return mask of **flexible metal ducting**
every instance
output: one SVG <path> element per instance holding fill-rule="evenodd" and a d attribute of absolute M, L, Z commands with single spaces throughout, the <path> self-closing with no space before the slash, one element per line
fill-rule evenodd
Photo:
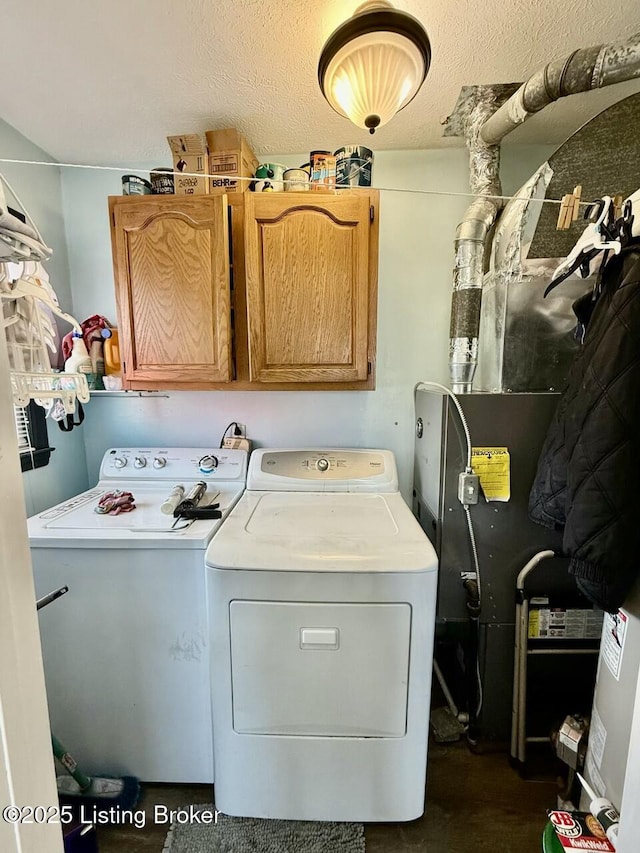
<path fill-rule="evenodd" d="M 481 301 L 481 289 L 485 268 L 485 250 L 488 236 L 501 208 L 501 201 L 490 196 L 501 196 L 500 167 L 500 146 L 487 146 L 479 134 L 487 119 L 497 111 L 500 102 L 493 86 L 479 86 L 473 95 L 475 101 L 464 122 L 464 131 L 469 151 L 471 190 L 478 195 L 470 205 L 456 232 L 454 273 L 450 335 L 450 370 L 453 390 L 457 393 L 471 386 L 477 360 Z"/>
<path fill-rule="evenodd" d="M 470 183 L 473 192 L 479 193 L 467 210 L 457 230 L 455 246 L 456 254 L 454 272 L 450 337 L 450 376 L 453 390 L 457 393 L 471 392 L 477 361 L 479 323 L 487 238 L 501 208 L 500 200 L 486 197 L 502 194 L 499 173 L 499 145 L 504 137 L 534 114 L 560 98 L 640 77 L 640 32 L 627 41 L 576 50 L 565 59 L 551 62 L 532 76 L 501 106 L 490 96 L 492 87 L 477 87 L 481 91 L 486 88 L 487 97 L 478 101 L 465 125 L 465 133 L 470 153 Z"/>

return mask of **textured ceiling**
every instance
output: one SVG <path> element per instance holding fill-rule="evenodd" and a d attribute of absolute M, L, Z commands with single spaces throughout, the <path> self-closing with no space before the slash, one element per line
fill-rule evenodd
<path fill-rule="evenodd" d="M 258 153 L 289 153 L 353 143 L 372 143 L 375 149 L 402 149 L 460 145 L 461 140 L 443 140 L 440 122 L 453 108 L 462 85 L 521 81 L 547 61 L 566 55 L 575 48 L 625 38 L 640 29 L 639 0 L 506 0 L 397 0 L 396 5 L 421 19 L 429 34 L 433 51 L 432 69 L 417 99 L 372 138 L 335 114 L 321 96 L 316 81 L 317 61 L 322 45 L 333 29 L 351 14 L 361 0 L 107 0 L 39 2 L 35 0 L 2 0 L 2 28 L 0 116 L 60 160 L 121 165 L 138 161 L 170 161 L 165 135 L 234 126 L 242 130 Z M 524 143 L 559 142 L 604 106 L 640 88 L 640 81 L 558 103 L 514 133 L 509 141 Z"/>

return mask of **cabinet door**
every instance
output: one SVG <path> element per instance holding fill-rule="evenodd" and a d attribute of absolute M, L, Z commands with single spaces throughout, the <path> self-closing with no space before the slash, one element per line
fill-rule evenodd
<path fill-rule="evenodd" d="M 369 296 L 370 200 L 368 195 L 310 195 L 303 200 L 288 194 L 248 194 L 245 199 L 245 252 L 250 379 L 259 382 L 350 382 L 367 380 L 368 371 L 369 317 Z"/>
<path fill-rule="evenodd" d="M 125 382 L 170 382 L 198 385 L 229 380 L 231 376 L 231 347 L 228 216 L 226 196 L 112 198 L 112 235 L 124 378 Z"/>

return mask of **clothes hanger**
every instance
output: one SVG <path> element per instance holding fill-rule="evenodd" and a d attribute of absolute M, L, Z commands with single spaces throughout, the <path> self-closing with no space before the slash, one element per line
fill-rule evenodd
<path fill-rule="evenodd" d="M 613 199 L 609 196 L 604 196 L 590 204 L 585 211 L 585 219 L 592 219 L 567 257 L 555 270 L 551 281 L 544 294 L 545 297 L 559 284 L 576 271 L 581 278 L 588 278 L 594 271 L 596 259 L 605 252 L 600 265 L 606 263 L 609 251 L 618 255 L 630 240 L 640 236 L 640 216 L 636 216 L 634 211 L 640 212 L 640 188 L 624 201 L 621 216 L 616 220 Z"/>
<path fill-rule="evenodd" d="M 559 284 L 576 271 L 583 278 L 587 278 L 591 273 L 591 266 L 594 260 L 604 251 L 610 250 L 617 254 L 621 251 L 621 245 L 615 238 L 612 229 L 614 225 L 614 214 L 613 199 L 609 196 L 604 196 L 587 207 L 583 216 L 587 219 L 595 217 L 595 221 L 589 223 L 568 255 L 555 270 L 550 283 L 544 294 L 545 297 Z"/>
<path fill-rule="evenodd" d="M 51 257 L 52 251 L 45 243 L 35 223 L 11 186 L 4 176 L 0 172 L 0 262 L 33 260 L 35 261 L 46 260 Z M 8 189 L 20 208 L 24 211 L 24 216 L 11 211 L 7 205 L 4 186 Z"/>
<path fill-rule="evenodd" d="M 82 329 L 77 322 L 74 317 L 61 310 L 59 306 L 54 302 L 44 288 L 34 282 L 21 277 L 9 285 L 10 289 L 8 291 L 0 290 L 0 297 L 7 299 L 14 299 L 26 296 L 30 296 L 40 300 L 48 307 L 51 312 L 62 319 L 73 327 L 75 331 L 82 333 Z"/>

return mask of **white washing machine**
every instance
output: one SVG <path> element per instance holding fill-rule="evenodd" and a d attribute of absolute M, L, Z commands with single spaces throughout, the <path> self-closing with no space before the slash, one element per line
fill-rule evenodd
<path fill-rule="evenodd" d="M 250 461 L 246 491 L 210 544 L 206 554 L 210 624 L 216 807 L 225 814 L 268 818 L 349 821 L 408 821 L 420 816 L 424 809 L 429 708 L 437 580 L 437 555 L 399 493 L 394 456 L 389 451 L 340 449 L 306 450 L 255 450 Z"/>
<path fill-rule="evenodd" d="M 247 462 L 246 451 L 187 448 L 113 448 L 104 453 L 98 486 L 29 519 L 28 526 L 37 596 L 67 584 L 70 592 L 38 614 L 52 729 L 90 775 L 132 775 L 149 782 L 213 782 L 213 771 L 204 553 L 213 535 L 244 490 Z M 197 481 L 206 481 L 208 489 L 200 504 L 218 503 L 222 518 L 179 523 L 171 530 L 174 519 L 159 508 L 175 484 L 183 484 L 187 490 Z M 137 509 L 118 515 L 100 515 L 93 511 L 100 497 L 116 488 L 133 492 Z"/>

